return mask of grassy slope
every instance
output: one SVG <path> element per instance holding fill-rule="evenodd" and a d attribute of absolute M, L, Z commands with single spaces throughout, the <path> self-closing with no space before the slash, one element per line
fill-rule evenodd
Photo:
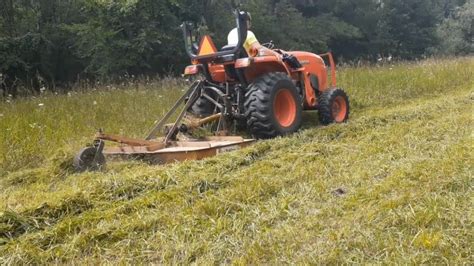
<path fill-rule="evenodd" d="M 24 101 L 0 107 L 2 127 L 7 126 L 19 136 L 15 143 L 21 151 L 4 154 L 3 164 L 18 171 L 4 172 L 0 180 L 0 250 L 0 262 L 93 262 L 97 261 L 172 262 L 326 262 L 469 263 L 473 261 L 472 205 L 473 201 L 472 154 L 474 59 L 467 58 L 455 60 L 427 61 L 422 63 L 379 68 L 346 69 L 340 73 L 341 84 L 350 94 L 353 108 L 350 123 L 325 127 L 316 126 L 316 114 L 306 114 L 305 129 L 290 137 L 261 142 L 247 149 L 202 161 L 163 166 L 150 166 L 136 162 L 113 162 L 105 173 L 70 174 L 68 154 L 86 140 L 95 125 L 110 115 L 114 121 L 107 122 L 112 131 L 121 130 L 131 135 L 143 133 L 146 122 L 153 118 L 146 110 L 161 111 L 157 106 L 146 102 L 163 92 L 130 91 L 82 94 L 72 99 L 57 96 L 42 100 L 63 110 L 55 119 L 62 132 L 40 137 L 32 144 L 23 143 L 20 138 L 32 133 L 24 123 L 38 111 L 27 113 L 39 100 Z M 106 114 L 85 118 L 87 102 L 98 97 L 107 105 L 102 109 Z M 42 167 L 32 168 L 31 157 L 42 147 L 53 147 L 59 137 L 59 144 L 35 161 L 45 161 Z M 140 120 L 124 125 L 120 116 Z M 36 115 L 36 120 L 51 123 L 52 119 Z M 2 147 L 9 146 L 10 136 L 3 139 Z M 9 162 L 11 156 L 17 156 L 18 163 Z M 121 102 L 119 108 L 108 102 Z M 81 115 L 70 115 L 72 108 Z M 90 120 L 89 126 L 79 126 Z M 133 95 L 130 101 L 124 95 Z"/>

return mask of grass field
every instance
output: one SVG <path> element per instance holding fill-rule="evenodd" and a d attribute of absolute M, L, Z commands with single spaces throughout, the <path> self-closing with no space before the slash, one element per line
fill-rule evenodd
<path fill-rule="evenodd" d="M 112 162 L 104 172 L 75 174 L 71 171 L 71 160 L 74 153 L 91 139 L 97 128 L 101 127 L 110 132 L 142 137 L 153 123 L 182 92 L 185 84 L 171 80 L 131 86 L 126 89 L 107 89 L 89 92 L 77 92 L 70 95 L 52 95 L 0 103 L 0 263 L 197 263 L 201 264 L 220 263 L 250 264 L 261 263 L 322 263 L 473 264 L 472 244 L 474 240 L 473 215 L 473 139 L 474 57 L 449 60 L 432 60 L 379 67 L 345 68 L 339 72 L 340 84 L 351 95 L 351 117 L 348 123 L 323 127 L 317 124 L 317 114 L 307 112 L 303 129 L 289 137 L 259 142 L 249 148 L 208 159 L 165 166 L 152 166 L 138 162 Z"/>

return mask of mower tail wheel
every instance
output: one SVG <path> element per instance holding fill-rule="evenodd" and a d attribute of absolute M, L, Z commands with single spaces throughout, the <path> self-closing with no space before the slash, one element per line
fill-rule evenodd
<path fill-rule="evenodd" d="M 74 168 L 76 172 L 93 171 L 97 171 L 102 169 L 105 165 L 106 161 L 104 156 L 101 152 L 97 154 L 97 148 L 93 147 L 86 147 L 81 150 L 74 158 L 73 163 Z"/>
<path fill-rule="evenodd" d="M 285 73 L 277 72 L 272 72 L 262 76 L 250 85 L 245 97 L 245 106 L 247 122 L 247 128 L 254 137 L 264 139 L 290 134 L 298 130 L 301 124 L 302 116 L 302 106 L 296 87 L 291 79 Z"/>
<path fill-rule="evenodd" d="M 349 113 L 350 109 L 348 96 L 346 94 L 343 89 L 337 88 L 332 88 L 325 91 L 321 95 L 318 100 L 319 116 L 320 124 L 327 125 L 331 123 L 341 123 L 346 121 L 349 117 Z"/>

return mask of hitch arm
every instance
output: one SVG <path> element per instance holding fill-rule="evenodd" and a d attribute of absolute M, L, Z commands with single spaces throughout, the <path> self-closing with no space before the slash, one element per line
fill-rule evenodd
<path fill-rule="evenodd" d="M 197 94 L 199 88 L 197 85 L 194 89 L 192 86 L 193 89 L 190 95 L 188 100 L 185 105 L 175 122 L 170 129 L 163 142 L 166 146 L 170 140 L 175 133 L 178 127 L 178 125 L 183 118 L 186 112 L 196 100 Z"/>
<path fill-rule="evenodd" d="M 155 124 L 150 132 L 145 139 L 148 140 L 154 139 L 163 127 L 168 119 L 175 113 L 178 108 L 184 101 L 190 95 L 195 93 L 196 89 L 200 86 L 202 81 L 196 81 L 186 92 L 173 106 L 160 121 Z"/>

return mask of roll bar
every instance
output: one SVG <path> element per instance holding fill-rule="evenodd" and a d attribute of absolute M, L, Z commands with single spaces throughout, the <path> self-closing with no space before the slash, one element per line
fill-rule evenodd
<path fill-rule="evenodd" d="M 184 36 L 185 44 L 185 48 L 187 53 L 192 60 L 196 60 L 198 61 L 202 60 L 206 61 L 220 56 L 232 55 L 232 54 L 236 55 L 240 52 L 247 37 L 247 29 L 248 31 L 247 22 L 248 16 L 246 12 L 242 12 L 238 10 L 234 10 L 234 15 L 236 19 L 236 22 L 238 34 L 238 43 L 234 49 L 230 50 L 217 52 L 217 53 L 199 56 L 194 53 L 192 47 L 192 43 L 193 37 L 195 37 L 193 33 L 194 31 L 193 23 L 188 21 L 183 22 L 181 26 Z"/>

